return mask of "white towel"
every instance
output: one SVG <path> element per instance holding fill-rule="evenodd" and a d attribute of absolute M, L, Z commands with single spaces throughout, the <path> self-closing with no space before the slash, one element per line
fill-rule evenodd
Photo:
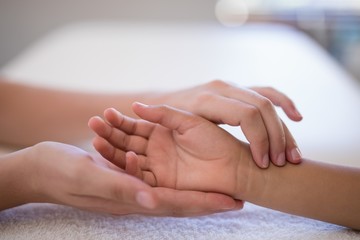
<path fill-rule="evenodd" d="M 34 239 L 38 240 L 47 239 L 61 240 L 72 239 L 133 239 L 179 239 L 276 239 L 305 239 L 309 240 L 316 239 L 360 239 L 360 233 L 343 227 L 282 213 L 246 203 L 244 210 L 199 217 L 187 218 L 161 217 L 152 217 L 136 215 L 116 216 L 87 212 L 67 207 L 49 204 L 30 204 L 0 212 L 0 239 Z"/>

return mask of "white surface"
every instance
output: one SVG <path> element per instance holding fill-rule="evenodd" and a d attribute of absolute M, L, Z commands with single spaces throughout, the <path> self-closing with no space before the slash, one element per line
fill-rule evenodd
<path fill-rule="evenodd" d="M 156 25 L 100 23 L 74 25 L 55 32 L 20 56 L 2 70 L 3 74 L 28 83 L 67 88 L 79 88 L 85 90 L 118 91 L 183 88 L 218 78 L 234 82 L 242 86 L 263 85 L 273 86 L 292 96 L 305 118 L 301 124 L 293 124 L 285 119 L 298 141 L 304 154 L 310 158 L 360 166 L 358 159 L 360 155 L 360 93 L 359 86 L 334 63 L 325 53 L 306 37 L 299 33 L 288 29 L 270 26 L 251 26 L 240 29 L 226 29 L 219 26 L 203 25 Z M 44 204 L 25 206 L 0 212 L 0 239 L 291 239 L 360 239 L 358 233 L 333 225 L 280 213 L 248 204 L 243 211 L 219 214 L 200 218 L 157 218 L 138 216 L 129 216 L 117 217 L 89 213 L 69 208 Z M 231 132 L 241 137 L 238 130 L 230 128 Z"/>
<path fill-rule="evenodd" d="M 75 240 L 127 239 L 131 240 L 150 239 L 158 240 L 163 239 L 190 240 L 220 240 L 233 239 L 252 240 L 257 239 L 262 240 L 269 239 L 316 240 L 320 239 L 333 240 L 360 239 L 360 234 L 351 230 L 337 226 L 285 214 L 248 204 L 244 210 L 193 218 L 151 217 L 133 215 L 120 217 L 90 213 L 70 208 L 45 204 L 38 205 L 34 204 L 20 207 L 0 214 L 0 239 L 5 240 L 35 239 L 70 240 Z"/>

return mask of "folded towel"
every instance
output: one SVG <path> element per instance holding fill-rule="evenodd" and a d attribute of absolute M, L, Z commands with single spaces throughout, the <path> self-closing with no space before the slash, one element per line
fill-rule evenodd
<path fill-rule="evenodd" d="M 190 218 L 156 217 L 141 216 L 139 215 L 117 216 L 87 212 L 67 207 L 49 204 L 30 204 L 0 212 L 0 239 L 34 239 L 38 240 L 47 239 L 61 240 L 72 239 L 156 239 L 273 239 L 309 239 L 337 239 L 360 239 L 360 233 L 349 229 L 334 225 L 278 212 L 246 203 L 244 210 Z"/>

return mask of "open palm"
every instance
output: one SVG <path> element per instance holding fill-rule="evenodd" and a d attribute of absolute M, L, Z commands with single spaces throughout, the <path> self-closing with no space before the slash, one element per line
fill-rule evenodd
<path fill-rule="evenodd" d="M 135 104 L 133 108 L 134 112 L 145 120 L 136 120 L 123 115 L 113 109 L 108 109 L 105 113 L 106 122 L 99 118 L 94 130 L 99 136 L 94 141 L 95 148 L 106 158 L 117 165 L 125 169 L 129 173 L 142 179 L 150 185 L 180 189 L 220 192 L 232 195 L 236 187 L 237 181 L 236 175 L 239 165 L 244 154 L 249 155 L 249 147 L 236 139 L 228 133 L 214 124 L 200 117 L 164 106 L 151 107 Z"/>

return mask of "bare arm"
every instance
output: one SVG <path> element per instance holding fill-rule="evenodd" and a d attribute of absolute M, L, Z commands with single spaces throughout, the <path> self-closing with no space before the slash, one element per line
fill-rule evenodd
<path fill-rule="evenodd" d="M 113 109 L 107 110 L 105 116 L 106 122 L 98 117 L 92 118 L 89 122 L 90 127 L 99 135 L 94 140 L 94 147 L 108 160 L 125 169 L 129 173 L 145 181 L 151 185 L 171 187 L 181 189 L 220 192 L 227 194 L 237 199 L 241 199 L 262 206 L 280 211 L 341 225 L 360 230 L 360 168 L 353 168 L 327 164 L 304 159 L 302 163 L 298 165 L 288 164 L 283 167 L 277 167 L 272 164 L 265 170 L 256 166 L 249 145 L 238 140 L 217 126 L 195 115 L 164 106 L 147 106 L 140 104 L 134 104 L 134 110 L 144 121 L 137 120 L 120 114 Z"/>
<path fill-rule="evenodd" d="M 106 94 L 79 92 L 75 92 L 22 85 L 5 81 L 5 79 L 0 79 L 0 142 L 4 142 L 10 144 L 23 145 L 28 146 L 44 140 L 67 142 L 68 143 L 76 143 L 90 137 L 91 133 L 87 126 L 88 119 L 92 116 L 101 113 L 103 109 L 112 106 L 116 107 L 125 113 L 132 114 L 130 110 L 131 103 L 136 99 L 147 96 L 145 93 L 140 95 L 124 94 Z"/>
<path fill-rule="evenodd" d="M 266 170 L 262 170 L 253 165 L 248 178 L 248 187 L 246 191 L 235 193 L 236 198 L 241 198 L 258 205 L 293 214 L 337 224 L 357 229 L 360 229 L 360 168 L 353 168 L 335 165 L 304 159 L 300 165 L 287 164 L 285 167 L 281 168 L 273 166 Z M 243 170 L 239 170 L 240 175 Z"/>

